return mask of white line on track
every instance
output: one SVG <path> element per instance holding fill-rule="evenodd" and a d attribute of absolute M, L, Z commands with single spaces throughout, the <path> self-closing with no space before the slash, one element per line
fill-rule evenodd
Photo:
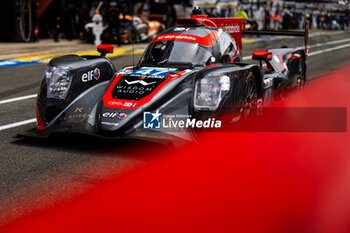
<path fill-rule="evenodd" d="M 342 49 L 345 48 L 350 47 L 350 44 L 346 44 L 342 45 L 326 49 L 313 52 L 309 53 L 308 56 L 312 56 L 324 53 L 329 52 L 336 50 Z"/>
<path fill-rule="evenodd" d="M 2 126 L 0 126 L 0 131 L 20 126 L 36 122 L 36 118 L 32 118 L 34 119 L 31 119 L 6 125 Z M 350 44 L 345 44 L 343 45 L 342 45 L 326 49 L 313 52 L 309 53 L 308 56 L 312 56 L 321 54 L 345 48 L 350 47 Z M 308 47 L 311 48 L 320 47 L 328 45 L 346 42 L 350 41 L 350 39 L 342 39 L 344 40 L 333 41 L 311 45 Z M 0 101 L 0 104 L 8 103 L 17 101 L 36 97 L 36 94 L 32 94 L 34 95 L 29 95 L 21 97 L 14 98 Z M 246 56 L 242 58 L 244 61 L 249 60 L 251 60 L 251 56 Z"/>
<path fill-rule="evenodd" d="M 350 38 L 346 39 L 344 39 L 335 41 L 331 41 L 322 43 L 312 44 L 314 45 L 309 45 L 308 48 L 312 48 L 325 46 L 330 45 L 342 43 L 349 42 L 350 40 Z"/>
<path fill-rule="evenodd" d="M 31 118 L 33 119 L 23 120 L 25 121 L 16 122 L 11 124 L 0 126 L 0 131 L 16 127 L 32 123 L 36 122 L 36 118 Z"/>
<path fill-rule="evenodd" d="M 32 98 L 36 98 L 37 95 L 35 94 L 31 94 L 33 95 L 28 95 L 20 97 L 13 98 L 0 101 L 0 104 L 2 104 L 14 102 L 18 101 Z"/>

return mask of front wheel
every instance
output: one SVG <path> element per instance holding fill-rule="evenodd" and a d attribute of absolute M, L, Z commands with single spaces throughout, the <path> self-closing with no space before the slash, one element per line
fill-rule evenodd
<path fill-rule="evenodd" d="M 258 111 L 258 95 L 257 86 L 254 75 L 250 73 L 247 78 L 245 92 L 245 98 L 243 99 L 242 106 L 242 111 L 241 118 L 242 116 L 244 121 L 245 120 L 250 116 L 256 115 Z"/>

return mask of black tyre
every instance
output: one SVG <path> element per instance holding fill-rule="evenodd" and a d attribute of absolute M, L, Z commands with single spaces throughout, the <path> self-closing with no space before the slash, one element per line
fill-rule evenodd
<path fill-rule="evenodd" d="M 254 76 L 253 73 L 250 73 L 247 78 L 245 92 L 245 97 L 242 103 L 242 106 L 243 110 L 241 116 L 245 120 L 250 116 L 256 115 L 258 111 L 258 91 L 256 81 Z"/>
<path fill-rule="evenodd" d="M 296 84 L 296 89 L 300 90 L 304 88 L 306 84 L 306 64 L 304 58 L 301 58 L 299 61 L 298 68 Z"/>
<path fill-rule="evenodd" d="M 17 22 L 18 40 L 25 42 L 29 42 L 31 40 L 33 27 L 32 20 L 32 16 L 31 1 L 29 0 L 28 1 L 24 0 L 18 0 L 16 1 L 17 15 Z"/>

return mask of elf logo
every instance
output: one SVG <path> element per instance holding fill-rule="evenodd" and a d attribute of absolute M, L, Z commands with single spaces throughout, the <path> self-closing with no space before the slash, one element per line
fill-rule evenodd
<path fill-rule="evenodd" d="M 117 117 L 119 113 L 118 112 L 114 112 L 110 113 L 111 112 L 106 112 L 102 114 L 103 117 L 108 118 L 112 118 Z"/>
<path fill-rule="evenodd" d="M 88 82 L 92 80 L 93 79 L 98 80 L 100 77 L 100 69 L 96 68 L 95 69 L 87 72 L 88 73 L 83 73 L 82 78 L 82 82 Z"/>
<path fill-rule="evenodd" d="M 127 115 L 126 113 L 110 112 L 106 112 L 101 115 L 105 118 L 111 118 L 124 119 L 128 116 Z"/>

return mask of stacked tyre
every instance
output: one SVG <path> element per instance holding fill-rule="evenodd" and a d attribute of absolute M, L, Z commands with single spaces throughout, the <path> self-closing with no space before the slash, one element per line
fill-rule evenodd
<path fill-rule="evenodd" d="M 26 42 L 30 41 L 33 37 L 33 33 L 34 29 L 33 24 L 35 17 L 34 7 L 32 7 L 33 3 L 31 0 L 7 0 L 1 2 L 0 13 L 0 41 L 21 41 Z"/>

